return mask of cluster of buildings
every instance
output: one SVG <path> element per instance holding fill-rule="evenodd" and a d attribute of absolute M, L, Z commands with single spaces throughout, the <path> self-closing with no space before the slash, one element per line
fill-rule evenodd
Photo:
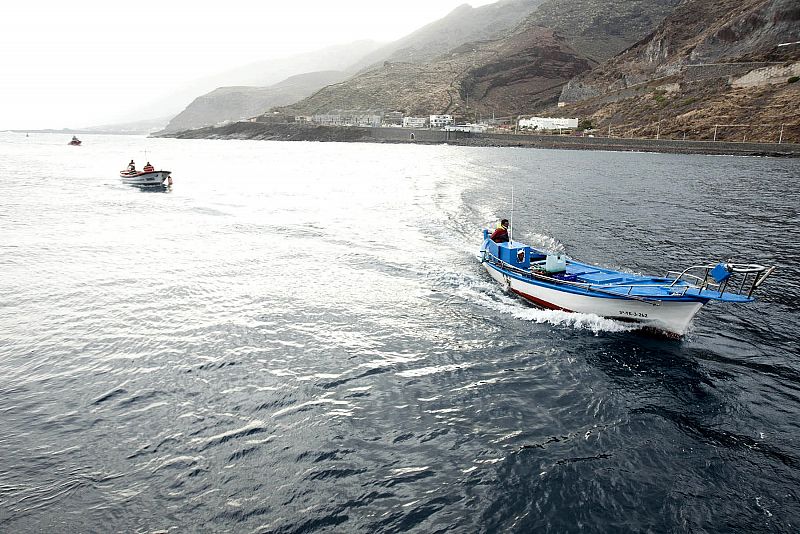
<path fill-rule="evenodd" d="M 454 123 L 454 117 L 450 115 L 433 115 L 418 117 L 406 116 L 401 112 L 397 111 L 381 113 L 358 111 L 338 111 L 324 114 L 317 114 L 310 116 L 294 116 L 294 122 L 331 126 L 387 127 L 422 128 L 441 129 Z"/>
<path fill-rule="evenodd" d="M 494 119 L 483 121 L 479 123 L 456 123 L 454 116 L 446 114 L 423 116 L 406 116 L 402 111 L 382 112 L 354 110 L 338 110 L 334 112 L 307 116 L 282 117 L 263 115 L 252 120 L 258 122 L 289 121 L 329 126 L 352 127 L 397 127 L 419 129 L 432 129 L 458 131 L 483 132 L 493 127 L 517 128 L 522 131 L 575 130 L 578 126 L 578 118 L 562 118 L 540 117 L 519 118 L 515 125 L 510 117 L 504 121 Z"/>

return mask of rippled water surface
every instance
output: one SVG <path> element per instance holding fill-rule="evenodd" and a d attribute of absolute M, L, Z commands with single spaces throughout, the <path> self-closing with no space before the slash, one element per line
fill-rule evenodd
<path fill-rule="evenodd" d="M 402 145 L 161 140 L 126 136 L 85 136 L 83 147 L 67 147 L 68 135 L 0 134 L 0 531 L 5 532 L 730 532 L 797 532 L 800 528 L 800 368 L 798 341 L 800 163 L 796 160 Z M 753 305 L 707 305 L 683 342 L 648 337 L 612 320 L 535 309 L 493 283 L 479 263 L 480 230 L 509 214 L 514 187 L 514 238 L 542 246 L 561 247 L 580 260 L 652 274 L 721 258 L 778 265 Z M 132 158 L 174 171 L 172 190 L 148 192 L 118 184 L 117 171 Z"/>

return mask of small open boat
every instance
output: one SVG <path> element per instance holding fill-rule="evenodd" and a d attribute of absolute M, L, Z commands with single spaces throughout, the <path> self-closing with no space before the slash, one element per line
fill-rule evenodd
<path fill-rule="evenodd" d="M 141 172 L 134 169 L 129 168 L 120 172 L 120 178 L 124 184 L 143 186 L 153 186 L 172 185 L 171 171 L 156 170 L 148 164 Z"/>
<path fill-rule="evenodd" d="M 82 142 L 75 136 L 73 136 L 71 140 L 68 144 L 74 146 L 80 146 Z"/>
<path fill-rule="evenodd" d="M 488 230 L 483 230 L 482 263 L 493 278 L 511 291 L 544 308 L 591 314 L 613 319 L 639 323 L 644 327 L 675 337 L 682 337 L 686 333 L 693 318 L 706 303 L 712 300 L 726 302 L 741 303 L 754 301 L 753 293 L 773 271 L 775 267 L 726 263 L 693 266 L 681 271 L 668 271 L 664 277 L 643 276 L 604 268 L 576 261 L 561 254 L 550 254 L 518 242 L 496 243 L 490 239 Z"/>

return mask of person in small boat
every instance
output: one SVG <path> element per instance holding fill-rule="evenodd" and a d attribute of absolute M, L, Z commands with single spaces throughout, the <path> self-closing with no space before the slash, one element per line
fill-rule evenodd
<path fill-rule="evenodd" d="M 130 172 L 136 172 L 135 164 L 133 159 L 132 159 L 129 164 L 127 170 Z"/>
<path fill-rule="evenodd" d="M 152 172 L 154 171 L 154 167 L 150 164 L 149 160 L 143 168 L 143 171 L 146 172 Z"/>
<path fill-rule="evenodd" d="M 490 237 L 491 240 L 497 243 L 509 242 L 509 238 L 508 231 L 509 221 L 506 219 L 502 219 L 500 223 L 496 229 Z"/>

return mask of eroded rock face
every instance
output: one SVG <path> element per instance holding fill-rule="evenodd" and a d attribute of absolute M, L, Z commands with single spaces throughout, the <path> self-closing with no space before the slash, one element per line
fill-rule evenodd
<path fill-rule="evenodd" d="M 777 142 L 800 142 L 800 103 L 795 86 L 790 81 L 800 61 L 800 46 L 777 46 L 800 40 L 800 5 L 794 0 L 685 0 L 649 37 L 603 65 L 570 81 L 562 92 L 561 99 L 567 104 L 562 111 L 571 115 L 590 118 L 595 125 L 626 137 L 666 137 L 694 139 Z"/>
<path fill-rule="evenodd" d="M 598 96 L 601 94 L 601 90 L 594 85 L 585 83 L 579 79 L 572 79 L 565 85 L 560 94 L 559 102 L 576 102 L 593 98 Z"/>
<path fill-rule="evenodd" d="M 780 52 L 776 48 L 781 42 L 796 41 L 800 38 L 800 5 L 794 0 L 775 0 L 767 2 L 747 2 L 740 14 L 732 13 L 726 21 L 723 17 L 718 26 L 700 37 L 691 53 L 693 61 L 715 62 L 749 60 L 769 60 L 779 59 Z"/>
<path fill-rule="evenodd" d="M 697 79 L 697 66 L 731 63 L 780 61 L 794 58 L 791 52 L 778 50 L 778 43 L 800 40 L 800 5 L 794 0 L 687 0 L 677 7 L 649 37 L 607 63 L 571 82 L 562 92 L 561 101 L 576 102 L 658 78 L 680 75 L 690 69 L 692 78 Z M 737 68 L 728 75 L 742 75 L 741 68 Z M 619 80 L 625 80 L 625 87 L 620 86 Z M 758 63 L 750 68 L 764 66 Z M 708 78 L 713 77 L 710 69 Z"/>
<path fill-rule="evenodd" d="M 549 0 L 528 18 L 527 24 L 547 27 L 564 37 L 573 49 L 596 64 L 601 63 L 614 56 L 648 35 L 669 15 L 681 0 Z"/>

